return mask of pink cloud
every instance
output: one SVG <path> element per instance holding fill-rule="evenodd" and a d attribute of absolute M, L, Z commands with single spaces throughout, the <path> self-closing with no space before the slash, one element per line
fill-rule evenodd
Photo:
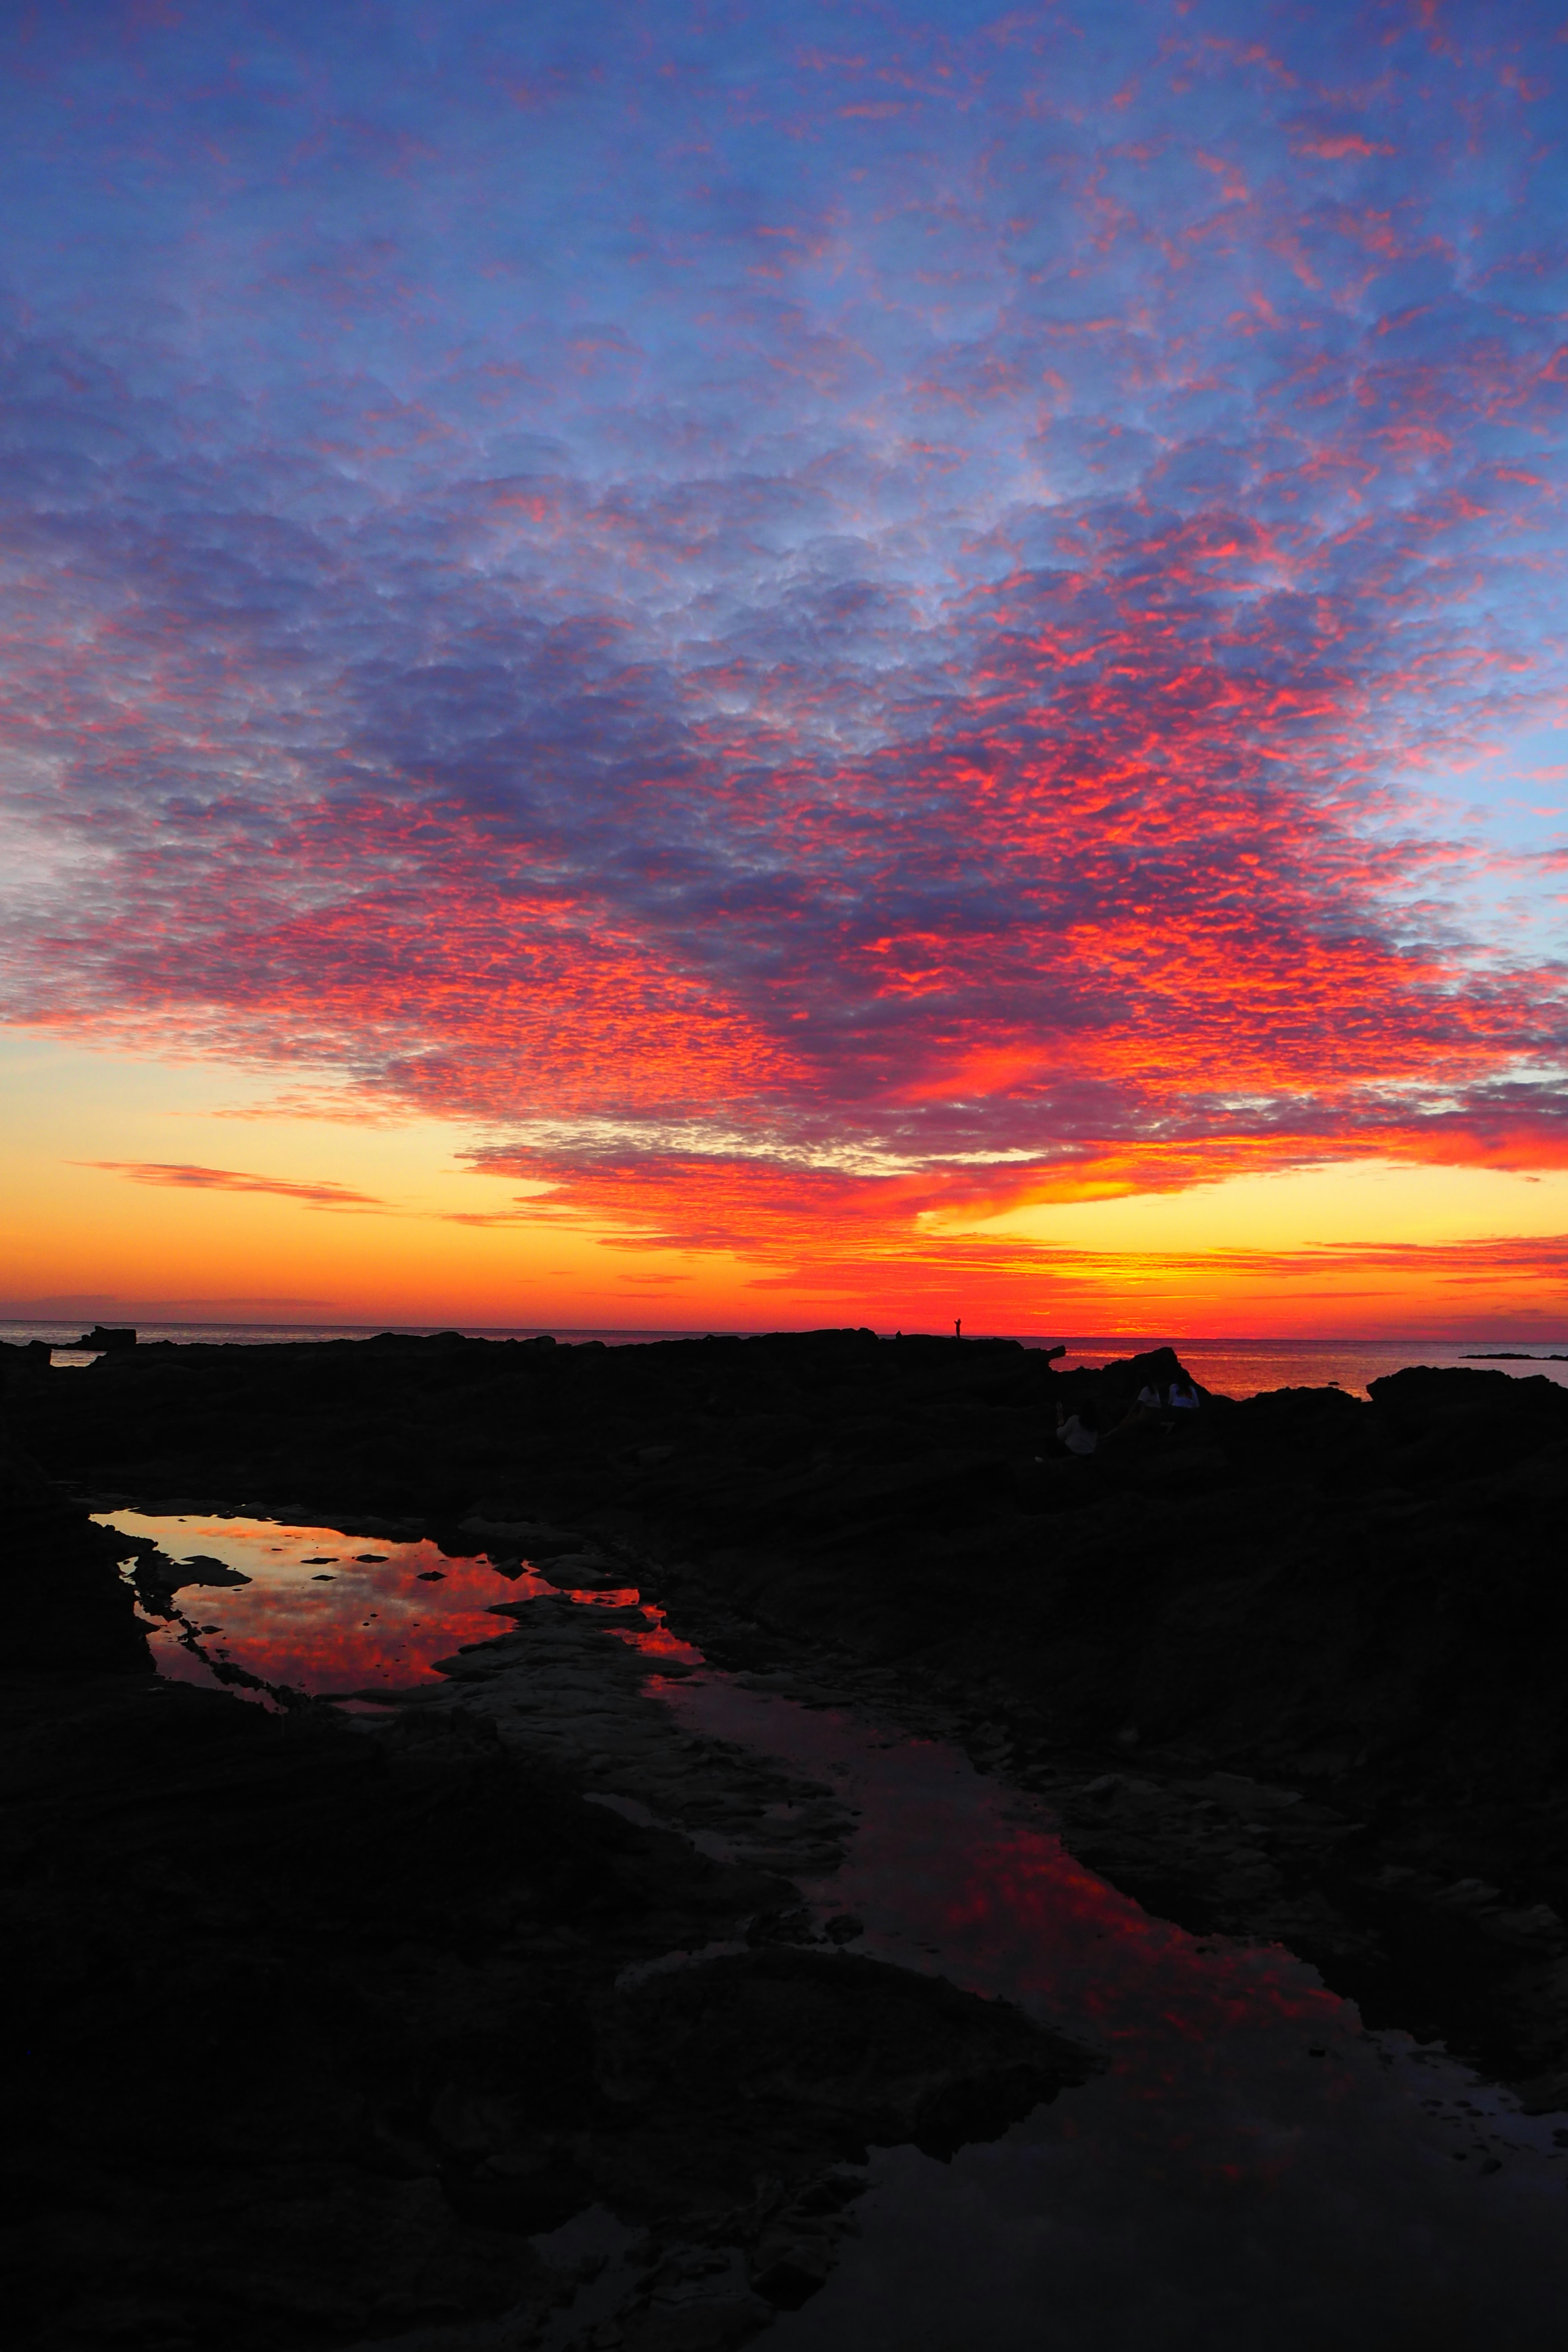
<path fill-rule="evenodd" d="M 210 53 L 225 15 L 152 33 L 161 178 L 127 155 L 128 96 L 102 101 L 65 32 L 46 26 L 16 169 L 63 126 L 95 163 L 0 334 L 7 574 L 0 586 L 0 723 L 21 879 L 0 982 L 10 1017 L 108 1042 L 238 1056 L 321 1101 L 481 1124 L 508 1164 L 616 1203 L 764 1254 L 805 1214 L 904 1238 L 918 1207 L 1061 1185 L 1124 1190 L 1358 1151 L 1560 1165 L 1565 967 L 1463 897 L 1489 856 L 1389 781 L 1500 741 L 1562 695 L 1561 224 L 1555 180 L 1526 152 L 1489 21 L 1459 12 L 1439 53 L 1403 17 L 1357 80 L 1328 21 L 1301 11 L 1259 41 L 1218 5 L 1138 48 L 1136 17 L 1001 19 L 972 40 L 911 22 L 761 24 L 740 73 L 730 28 L 535 56 L 528 14 L 425 53 L 407 27 L 345 64 L 289 16 L 264 105 Z M 140 1181 L 287 1192 L 282 1180 L 127 1168 Z M 309 1206 L 384 1207 L 342 1188 L 302 1186 Z"/>

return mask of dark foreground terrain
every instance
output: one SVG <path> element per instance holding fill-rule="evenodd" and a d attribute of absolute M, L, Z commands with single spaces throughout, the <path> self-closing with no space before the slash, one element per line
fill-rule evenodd
<path fill-rule="evenodd" d="M 68 1376 L 8 1349 L 10 1426 L 77 1511 L 15 1476 L 8 1513 L 25 1601 L 8 1615 L 7 1822 L 17 1859 L 15 1929 L 37 1983 L 7 2210 L 44 2300 L 75 2263 L 80 2305 L 54 2343 L 326 2345 L 495 2300 L 526 2236 L 599 2197 L 650 2230 L 648 2264 L 738 2263 L 725 2337 L 811 2285 L 810 2225 L 847 2194 L 835 2168 L 872 2139 L 947 2144 L 995 2130 L 1083 2064 L 1013 2012 L 868 1963 L 778 1947 L 615 1990 L 626 1963 L 763 1927 L 790 1890 L 580 1803 L 573 1786 L 448 1716 L 368 1736 L 315 1706 L 281 1718 L 151 1678 L 125 1595 L 79 1505 L 244 1510 L 545 1559 L 585 1528 L 718 1664 L 786 1670 L 812 1689 L 873 1696 L 884 1717 L 963 1738 L 979 1761 L 1049 1797 L 1075 1849 L 1116 1883 L 1188 1927 L 1283 1938 L 1365 2010 L 1500 2072 L 1540 2107 L 1568 2104 L 1568 1616 L 1562 1592 L 1568 1391 L 1489 1371 L 1404 1371 L 1362 1403 L 1333 1391 L 1294 1391 L 1124 1425 L 1085 1461 L 1051 1443 L 1057 1403 L 1094 1401 L 1108 1431 L 1171 1355 L 1067 1375 L 1012 1343 L 905 1339 L 852 1331 L 625 1348 L 405 1339 L 269 1348 L 135 1347 Z M 156 2248 L 166 2227 L 203 2250 L 178 2286 Z M 676 2326 L 655 2295 L 646 2341 Z"/>
<path fill-rule="evenodd" d="M 794 1885 L 762 1870 L 708 1861 L 680 1836 L 633 1826 L 468 1711 L 410 1710 L 387 1727 L 353 1726 L 325 1705 L 273 1712 L 153 1675 L 113 1545 L 12 1452 L 0 1460 L 0 1500 L 48 1637 L 0 1677 L 0 1832 L 12 2031 L 4 2084 L 4 2243 L 8 2338 L 37 2347 L 222 2347 L 338 2346 L 506 2308 L 520 2343 L 572 2297 L 584 2269 L 536 2255 L 526 2242 L 599 2203 L 645 2233 L 626 2258 L 612 2341 L 642 2352 L 693 2352 L 741 2342 L 822 2283 L 870 2143 L 912 2143 L 935 2156 L 995 2135 L 1096 2063 L 1005 2004 L 830 1948 L 794 1948 Z M 729 1939 L 751 1948 L 642 1976 L 637 1965 Z"/>

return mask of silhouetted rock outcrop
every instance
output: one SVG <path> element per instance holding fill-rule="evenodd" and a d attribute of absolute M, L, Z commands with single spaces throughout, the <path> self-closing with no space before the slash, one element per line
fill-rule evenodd
<path fill-rule="evenodd" d="M 996 2135 L 1097 2063 L 1012 2010 L 921 1976 L 819 1949 L 771 1948 L 800 1935 L 797 1889 L 770 1868 L 710 1861 L 680 1835 L 635 1826 L 584 1798 L 571 1772 L 508 1745 L 460 1700 L 367 1726 L 307 1701 L 281 1714 L 153 1675 L 115 1561 L 125 1551 L 13 1447 L 0 1455 L 0 1497 L 27 1581 L 0 1683 L 0 1922 L 21 2032 L 0 2095 L 7 2318 L 16 2341 L 68 2352 L 134 2344 L 248 2352 L 341 2344 L 507 2308 L 523 2334 L 576 2285 L 528 2242 L 597 2202 L 647 2231 L 623 2281 L 623 2341 L 665 2347 L 668 2315 L 700 2301 L 709 2341 L 737 2345 L 821 2284 L 869 2140 L 910 2139 L 935 2149 Z M 138 1570 L 148 1599 L 234 1576 L 204 1558 L 171 1564 L 146 1548 Z M 719 1962 L 622 1983 L 626 1967 L 729 1940 L 755 1945 Z M 631 1654 L 605 1636 L 625 1677 L 640 1679 Z"/>
<path fill-rule="evenodd" d="M 0 1525 L 5 1528 L 15 1589 L 0 1619 L 0 1672 L 19 1669 L 52 1676 L 107 1671 L 152 1674 L 146 1642 L 137 1624 L 133 1598 L 118 1573 L 118 1547 L 59 1491 L 29 1457 L 18 1450 L 7 1427 L 0 1423 Z"/>
<path fill-rule="evenodd" d="M 1415 1368 L 1376 1383 L 1368 1403 L 1330 1387 L 1127 1419 L 1145 1381 L 1165 1389 L 1182 1369 L 1170 1349 L 1066 1372 L 1016 1344 L 837 1331 L 619 1348 L 404 1339 L 258 1348 L 144 1346 L 77 1373 L 13 1382 L 30 1444 L 74 1488 L 151 1503 L 178 1496 L 364 1527 L 377 1515 L 514 1559 L 585 1528 L 638 1556 L 646 1589 L 720 1663 L 879 1677 L 879 1703 L 914 1726 L 941 1724 L 1057 1802 L 1078 1848 L 1131 1890 L 1190 1924 L 1286 1936 L 1377 2012 L 1551 2086 L 1568 2083 L 1568 1739 L 1560 1694 L 1568 1673 L 1568 1610 L 1558 1560 L 1568 1486 L 1568 1392 L 1543 1378 Z M 1072 1458 L 1052 1442 L 1057 1406 L 1088 1403 L 1105 1435 L 1092 1458 Z"/>

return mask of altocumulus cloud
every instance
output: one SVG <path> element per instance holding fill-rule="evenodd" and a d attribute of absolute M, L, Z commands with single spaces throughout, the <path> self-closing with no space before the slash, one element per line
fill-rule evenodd
<path fill-rule="evenodd" d="M 1424 782 L 1563 705 L 1563 47 L 1541 7 L 1105 5 L 1082 25 L 1060 10 L 752 8 L 727 26 L 605 5 L 577 20 L 461 1 L 436 13 L 391 5 L 374 53 L 315 9 L 217 5 L 187 21 L 48 16 L 18 44 L 3 171 L 10 215 L 36 227 L 10 254 L 2 368 L 9 1014 L 80 1034 L 242 1054 L 480 1129 L 473 1160 L 671 1238 L 742 1240 L 784 1257 L 814 1230 L 875 1255 L 932 1210 L 1194 1178 L 1353 1151 L 1541 1167 L 1568 1160 L 1557 815 L 1524 847 L 1441 814 Z M 1502 863 L 1518 882 L 1520 919 L 1477 923 L 1466 892 Z"/>

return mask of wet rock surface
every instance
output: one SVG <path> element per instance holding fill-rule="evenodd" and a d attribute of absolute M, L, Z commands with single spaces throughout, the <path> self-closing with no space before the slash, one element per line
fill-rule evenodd
<path fill-rule="evenodd" d="M 462 1709 L 414 1711 L 368 1731 L 315 1707 L 281 1717 L 183 1685 L 117 1676 L 76 1685 L 13 1676 L 5 1688 L 5 1937 L 26 2032 L 6 2094 L 5 2263 L 22 2340 L 41 2345 L 330 2345 L 501 2307 L 542 2326 L 568 2287 L 527 2242 L 600 2201 L 649 2230 L 641 2269 L 662 2264 L 670 2244 L 718 2249 L 736 2265 L 753 2326 L 801 2286 L 796 2273 L 826 2242 L 801 2204 L 847 2202 L 827 2178 L 886 2136 L 931 2141 L 993 2136 L 1089 2068 L 1081 2055 L 1003 2005 L 824 1949 L 745 1949 L 746 1929 L 786 1914 L 794 1889 L 768 1872 L 705 1858 L 685 1840 L 585 1802 L 568 1780 Z M 742 1947 L 714 1962 L 636 1970 L 729 1939 Z M 629 2277 L 626 2325 L 651 2295 Z"/>
<path fill-rule="evenodd" d="M 796 1876 L 822 1874 L 837 1867 L 853 1819 L 843 1800 L 827 1786 L 796 1777 L 728 1740 L 685 1733 L 647 1687 L 650 1672 L 668 1682 L 685 1676 L 690 1667 L 662 1650 L 658 1612 L 634 1604 L 579 1607 L 563 1594 L 495 1606 L 491 1614 L 515 1626 L 435 1662 L 447 1685 L 410 1688 L 395 1695 L 409 1716 L 444 1717 L 459 1702 L 466 1717 L 493 1728 L 510 1749 L 567 1774 L 587 1797 L 646 1825 L 672 1830 L 717 1858 Z M 799 1906 L 792 1888 L 780 1887 L 777 1906 L 758 1912 L 746 1932 L 752 1941 L 788 1938 Z M 620 1563 L 609 1580 L 624 1589 L 626 1569 Z"/>
<path fill-rule="evenodd" d="M 1559 1558 L 1568 1478 L 1568 1395 L 1550 1383 L 1483 1371 L 1402 1372 L 1363 1404 L 1334 1391 L 1302 1391 L 1123 1421 L 1143 1380 L 1172 1377 L 1172 1356 L 1067 1374 L 1006 1342 L 881 1341 L 854 1331 L 619 1349 L 391 1339 L 269 1349 L 144 1347 L 53 1381 L 18 1365 L 9 1383 L 19 1428 L 56 1477 L 101 1506 L 268 1511 L 373 1538 L 427 1532 L 591 1591 L 635 1584 L 712 1658 L 755 1685 L 961 1739 L 980 1765 L 1047 1798 L 1074 1849 L 1111 1881 L 1192 1928 L 1281 1938 L 1379 2021 L 1439 2037 L 1552 2107 L 1568 2099 L 1568 1778 L 1560 1697 L 1568 1641 Z M 461 1717 L 511 1761 L 598 1800 L 580 1810 L 694 1866 L 749 1874 L 747 1896 L 661 1931 L 671 1948 L 746 1942 L 772 1968 L 800 1927 L 790 1873 L 822 1866 L 840 1832 L 829 1792 L 773 1784 L 753 1759 L 679 1757 L 652 1721 L 630 1619 L 543 1601 L 518 1608 L 516 1631 L 447 1661 L 447 1697 L 409 1705 L 387 1756 Z M 646 2328 L 754 2326 L 758 2250 L 798 2197 L 783 2173 L 770 2210 L 724 2223 L 746 2276 L 676 2217 L 625 2287 Z M 1107 1435 L 1088 1461 L 1051 1444 L 1057 1405 L 1093 1402 Z M 657 1955 L 627 1927 L 614 1963 Z"/>
<path fill-rule="evenodd" d="M 21 2033 L 5 2077 L 4 2249 L 16 2340 L 45 2347 L 343 2347 L 504 2313 L 509 2344 L 624 2343 L 657 2350 L 742 2342 L 823 2284 L 853 2210 L 870 2143 L 891 2138 L 943 2149 L 996 2135 L 1097 2063 L 1004 2004 L 837 1951 L 815 1933 L 784 1867 L 831 1867 L 846 1817 L 829 1791 L 680 1728 L 644 1691 L 650 1663 L 619 1637 L 649 1622 L 637 1609 L 520 1605 L 517 1628 L 456 1655 L 424 1702 L 352 1721 L 319 1701 L 275 1712 L 147 1675 L 140 1637 L 109 1672 L 12 1671 L 0 1706 L 1 1916 Z M 13 1456 L 10 1481 L 59 1541 L 87 1653 L 95 1614 L 120 1627 L 127 1598 L 113 1555 Z M 607 2271 L 551 2252 L 563 2225 L 612 2210 L 629 2247 Z M 166 1597 L 171 1563 L 153 1547 L 132 1547 L 139 1591 Z M 205 1584 L 214 1562 L 173 1564 Z"/>
<path fill-rule="evenodd" d="M 959 1735 L 980 1760 L 1050 1796 L 1084 1857 L 1149 1903 L 1192 1926 L 1288 1937 L 1370 2008 L 1546 2090 L 1568 2067 L 1568 2011 L 1552 1994 L 1568 1905 L 1568 1762 L 1560 1696 L 1568 1662 L 1568 1613 L 1557 1563 L 1568 1487 L 1568 1393 L 1543 1379 L 1415 1368 L 1377 1383 L 1370 1405 L 1332 1390 L 1292 1391 L 1121 1423 L 1145 1379 L 1166 1384 L 1179 1367 L 1169 1349 L 1095 1372 L 1063 1370 L 1010 1342 L 901 1339 L 849 1331 L 619 1348 L 395 1339 L 270 1348 L 140 1346 L 63 1381 L 16 1367 L 9 1382 L 24 1437 L 55 1475 L 104 1501 L 251 1507 L 383 1535 L 428 1528 L 547 1563 L 596 1540 L 720 1663 L 788 1675 L 792 1689 L 869 1697 L 901 1722 Z M 1090 1402 L 1107 1433 L 1095 1457 L 1072 1458 L 1052 1443 L 1057 1407 Z M 1204 1781 L 1218 1771 L 1300 1799 L 1292 1807 L 1242 1806 Z M 1436 1900 L 1467 1879 L 1498 1887 L 1493 1908 Z M 1092 1789 L 1132 1766 L 1142 1788 Z"/>

